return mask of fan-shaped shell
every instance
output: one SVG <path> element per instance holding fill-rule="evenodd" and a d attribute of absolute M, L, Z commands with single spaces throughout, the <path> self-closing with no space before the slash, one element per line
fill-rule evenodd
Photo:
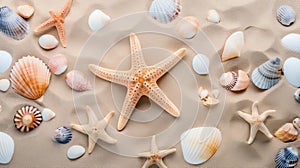
<path fill-rule="evenodd" d="M 29 34 L 30 28 L 28 22 L 26 21 L 16 13 L 6 6 L 2 6 L 4 7 L 0 7 L 0 31 L 9 37 L 14 38 L 12 39 L 19 40 L 24 39 L 27 34 Z"/>
<path fill-rule="evenodd" d="M 289 83 L 295 87 L 300 87 L 300 80 L 299 76 L 300 72 L 300 61 L 299 59 L 294 57 L 290 57 L 284 62 L 283 69 L 284 75 Z"/>
<path fill-rule="evenodd" d="M 244 33 L 242 31 L 238 31 L 229 36 L 225 43 L 224 49 L 221 58 L 222 62 L 235 58 L 240 56 L 242 48 L 243 48 L 244 44 Z"/>
<path fill-rule="evenodd" d="M 53 141 L 63 144 L 65 144 L 71 141 L 72 137 L 72 133 L 70 128 L 63 126 L 58 128 L 57 128 L 54 133 L 53 140 Z"/>
<path fill-rule="evenodd" d="M 45 92 L 49 84 L 50 80 L 51 74 L 48 68 L 45 63 L 44 64 L 42 60 L 33 56 L 27 56 L 18 60 L 11 70 L 10 78 L 12 86 L 13 89 L 19 94 L 27 98 L 35 100 L 40 98 L 41 99 Z"/>
<path fill-rule="evenodd" d="M 284 142 L 291 142 L 297 140 L 298 136 L 298 130 L 294 127 L 292 123 L 287 123 L 285 124 L 276 131 L 274 135 L 279 139 Z"/>
<path fill-rule="evenodd" d="M 149 9 L 149 15 L 159 22 L 162 23 L 168 23 L 172 21 L 177 18 L 180 13 L 182 8 L 180 0 L 153 0 Z"/>
<path fill-rule="evenodd" d="M 241 91 L 247 89 L 250 83 L 250 78 L 249 78 L 247 73 L 241 70 L 238 70 L 238 74 L 237 74 L 233 71 L 225 73 L 220 77 L 220 82 L 223 87 L 229 90 L 234 91 Z"/>
<path fill-rule="evenodd" d="M 12 159 L 14 152 L 14 141 L 11 136 L 3 132 L 0 132 L 0 164 L 8 164 Z"/>
<path fill-rule="evenodd" d="M 218 128 L 212 127 L 198 127 L 200 128 L 195 128 L 188 130 L 181 135 L 181 145 L 184 158 L 185 161 L 191 164 L 199 164 L 203 163 L 209 159 L 211 157 L 212 157 L 219 147 L 221 143 L 222 138 L 221 133 Z"/>
<path fill-rule="evenodd" d="M 24 106 L 16 112 L 16 113 L 13 120 L 17 129 L 22 132 L 28 132 L 36 128 L 42 123 L 43 119 L 42 120 L 42 115 L 39 109 L 33 106 L 26 105 Z"/>
<path fill-rule="evenodd" d="M 288 34 L 281 39 L 281 44 L 285 47 L 295 52 L 300 53 L 300 34 L 293 33 L 289 33 L 291 34 Z"/>
<path fill-rule="evenodd" d="M 48 64 L 49 68 L 52 73 L 56 75 L 60 75 L 65 72 L 68 66 L 68 64 L 66 56 L 62 54 L 58 54 L 54 56 L 49 59 Z"/>
<path fill-rule="evenodd" d="M 277 17 L 278 23 L 279 21 L 282 25 L 286 26 L 289 26 L 293 24 L 295 22 L 296 18 L 296 14 L 294 10 L 291 6 L 285 5 L 280 6 L 277 10 Z"/>
<path fill-rule="evenodd" d="M 297 89 L 295 93 L 294 92 L 294 97 L 297 102 L 300 103 L 300 89 Z"/>
<path fill-rule="evenodd" d="M 276 57 L 264 63 L 258 67 L 254 69 L 253 73 L 252 71 L 251 79 L 255 86 L 261 89 L 268 89 L 272 87 L 278 83 L 280 81 L 281 77 L 281 59 L 278 57 Z"/>
<path fill-rule="evenodd" d="M 199 30 L 200 26 L 199 20 L 196 17 L 192 16 L 189 16 L 185 17 L 179 21 L 176 27 L 176 30 L 177 34 L 184 38 L 189 39 L 193 39 L 191 38 L 195 37 Z"/>
<path fill-rule="evenodd" d="M 75 70 L 71 70 L 73 71 L 68 72 L 66 76 L 66 82 L 69 87 L 77 91 L 83 91 L 90 90 L 92 87 L 90 82 L 86 76 L 82 72 Z"/>
<path fill-rule="evenodd" d="M 276 168 L 293 168 L 297 165 L 298 161 L 298 152 L 291 147 L 287 147 L 287 148 L 280 149 L 275 158 Z"/>
<path fill-rule="evenodd" d="M 209 58 L 206 56 L 202 54 L 198 54 L 193 58 L 192 65 L 192 66 L 195 72 L 201 75 L 205 75 L 209 73 Z"/>

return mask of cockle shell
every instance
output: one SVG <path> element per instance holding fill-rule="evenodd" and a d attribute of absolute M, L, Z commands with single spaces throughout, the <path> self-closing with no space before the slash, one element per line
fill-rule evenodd
<path fill-rule="evenodd" d="M 153 0 L 149 9 L 149 15 L 156 20 L 161 23 L 165 23 L 165 24 L 170 22 L 177 18 L 180 13 L 182 9 L 181 3 L 180 0 Z"/>
<path fill-rule="evenodd" d="M 97 9 L 93 11 L 89 16 L 88 20 L 88 24 L 91 30 L 96 31 L 101 29 L 108 24 L 111 20 L 111 18 L 103 12 L 101 10 Z"/>
<path fill-rule="evenodd" d="M 57 47 L 59 43 L 57 39 L 52 35 L 48 34 L 44 34 L 46 35 L 42 35 L 39 39 L 38 41 L 40 46 L 44 49 L 47 50 L 49 50 L 53 49 Z"/>
<path fill-rule="evenodd" d="M 7 79 L 1 79 L 0 82 L 0 91 L 6 92 L 8 90 L 10 86 L 10 81 Z"/>
<path fill-rule="evenodd" d="M 276 57 L 264 63 L 258 67 L 254 69 L 253 73 L 252 71 L 251 79 L 255 86 L 261 89 L 268 89 L 272 87 L 278 83 L 280 81 L 281 77 L 281 59 L 278 57 Z"/>
<path fill-rule="evenodd" d="M 48 64 L 47 64 L 51 72 L 56 75 L 60 75 L 65 72 L 68 66 L 67 57 L 66 59 L 65 55 L 61 54 L 58 54 L 54 56 L 49 59 Z"/>
<path fill-rule="evenodd" d="M 3 132 L 0 132 L 0 164 L 8 164 L 12 159 L 14 152 L 14 141 L 11 136 Z"/>
<path fill-rule="evenodd" d="M 53 141 L 63 144 L 65 144 L 71 141 L 72 137 L 72 133 L 70 128 L 63 126 L 58 128 L 57 128 L 54 133 L 53 140 Z"/>
<path fill-rule="evenodd" d="M 81 72 L 77 70 L 73 70 L 69 72 L 68 72 L 65 79 L 68 86 L 74 90 L 79 91 L 83 91 L 90 90 L 92 87 L 90 82 L 86 76 Z"/>
<path fill-rule="evenodd" d="M 290 57 L 284 62 L 283 69 L 284 75 L 289 83 L 295 87 L 300 87 L 300 80 L 299 76 L 300 72 L 300 61 L 299 59 L 294 57 Z"/>
<path fill-rule="evenodd" d="M 228 37 L 225 43 L 224 49 L 221 58 L 222 62 L 238 57 L 241 55 L 241 52 L 244 45 L 244 33 L 241 31 L 239 31 L 234 33 Z"/>
<path fill-rule="evenodd" d="M 77 159 L 84 155 L 86 151 L 85 148 L 79 145 L 74 145 L 70 147 L 67 152 L 67 157 L 71 160 Z"/>
<path fill-rule="evenodd" d="M 9 37 L 10 37 L 16 40 L 20 40 L 24 39 L 27 34 L 29 34 L 30 30 L 30 27 L 27 21 L 26 21 L 16 13 L 6 6 L 2 6 L 4 7 L 0 7 L 0 31 Z"/>
<path fill-rule="evenodd" d="M 202 54 L 198 54 L 193 58 L 192 65 L 192 66 L 195 72 L 201 75 L 205 75 L 209 73 L 209 58 L 206 56 Z"/>
<path fill-rule="evenodd" d="M 178 22 L 176 27 L 176 31 L 178 35 L 186 39 L 193 39 L 191 38 L 195 37 L 199 30 L 200 26 L 199 20 L 196 17 L 192 16 L 188 16 L 186 17 L 185 17 Z"/>
<path fill-rule="evenodd" d="M 37 108 L 33 106 L 26 105 L 24 106 L 16 112 L 16 113 L 13 120 L 17 129 L 22 132 L 28 132 L 38 127 L 42 122 L 43 121 L 41 112 Z"/>
<path fill-rule="evenodd" d="M 42 112 L 42 115 L 43 121 L 49 121 L 55 117 L 56 115 L 52 110 L 48 108 L 44 108 Z"/>
<path fill-rule="evenodd" d="M 225 88 L 228 90 L 233 91 L 241 91 L 247 89 L 250 83 L 250 78 L 249 78 L 247 73 L 241 70 L 238 70 L 238 74 L 233 71 L 227 72 L 228 73 L 223 73 L 221 77 L 220 78 L 220 84 Z"/>
<path fill-rule="evenodd" d="M 297 102 L 300 103 L 300 89 L 297 89 L 294 94 L 294 97 Z"/>
<path fill-rule="evenodd" d="M 285 5 L 280 6 L 277 10 L 277 17 L 278 23 L 279 21 L 282 25 L 286 26 L 289 26 L 293 24 L 295 22 L 296 18 L 296 14 L 294 10 L 291 6 Z"/>
<path fill-rule="evenodd" d="M 26 19 L 30 18 L 34 13 L 34 8 L 32 6 L 28 5 L 20 5 L 22 6 L 18 6 L 17 9 L 17 13 L 22 17 Z"/>
<path fill-rule="evenodd" d="M 19 94 L 25 97 L 33 100 L 37 100 L 37 99 L 41 100 L 49 84 L 51 76 L 51 74 L 48 68 L 44 62 L 38 58 L 37 58 L 33 56 L 27 56 L 18 60 L 13 67 L 10 74 L 10 79 L 12 84 L 12 88 Z"/>
<path fill-rule="evenodd" d="M 12 61 L 12 57 L 11 54 L 6 51 L 2 50 L 0 50 L 0 73 L 4 73 L 11 65 Z"/>
<path fill-rule="evenodd" d="M 293 168 L 297 165 L 298 161 L 298 154 L 297 150 L 292 148 L 293 147 L 288 147 L 286 148 L 280 149 L 275 158 L 276 168 Z"/>
<path fill-rule="evenodd" d="M 292 33 L 288 34 L 281 39 L 281 44 L 285 47 L 295 52 L 300 53 L 300 34 L 299 34 Z"/>
<path fill-rule="evenodd" d="M 209 10 L 208 13 L 207 20 L 213 23 L 219 23 L 220 21 L 221 20 L 219 15 L 217 11 L 212 9 L 213 10 Z"/>
<path fill-rule="evenodd" d="M 298 134 L 299 134 L 297 129 L 296 129 L 292 123 L 287 123 L 285 124 L 276 131 L 274 135 L 279 139 L 284 142 L 291 142 L 297 140 L 298 136 Z"/>
<path fill-rule="evenodd" d="M 213 156 L 215 152 L 216 152 L 220 145 L 222 140 L 221 132 L 217 128 L 213 127 L 200 127 L 198 128 L 193 128 L 189 130 L 188 130 L 181 135 L 181 145 L 184 158 L 184 160 L 190 164 L 199 164 L 203 163 Z"/>

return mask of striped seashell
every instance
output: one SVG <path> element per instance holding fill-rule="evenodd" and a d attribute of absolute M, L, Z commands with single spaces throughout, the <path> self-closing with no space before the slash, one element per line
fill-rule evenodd
<path fill-rule="evenodd" d="M 11 136 L 3 132 L 0 132 L 0 164 L 8 164 L 12 159 L 14 152 L 14 141 Z"/>
<path fill-rule="evenodd" d="M 161 23 L 165 23 L 165 24 L 170 22 L 177 18 L 180 13 L 182 8 L 180 0 L 153 0 L 149 9 L 149 15 L 156 20 Z"/>
<path fill-rule="evenodd" d="M 58 128 L 57 128 L 54 133 L 53 140 L 53 141 L 63 144 L 65 144 L 71 141 L 72 137 L 72 133 L 70 128 L 63 126 Z"/>
<path fill-rule="evenodd" d="M 28 132 L 36 128 L 42 123 L 43 119 L 42 120 L 42 115 L 39 109 L 33 106 L 27 105 L 24 106 L 16 112 L 16 113 L 13 120 L 17 129 L 22 132 Z"/>
<path fill-rule="evenodd" d="M 285 26 L 289 26 L 293 24 L 295 22 L 296 18 L 296 13 L 292 7 L 287 5 L 284 5 L 280 6 L 277 10 L 277 18 L 278 22 Z"/>
<path fill-rule="evenodd" d="M 200 75 L 205 75 L 209 73 L 209 58 L 206 56 L 202 54 L 198 54 L 193 58 L 192 65 L 192 66 L 195 72 Z"/>
<path fill-rule="evenodd" d="M 233 91 L 241 91 L 247 89 L 250 83 L 250 80 L 247 73 L 241 70 L 238 70 L 238 74 L 233 71 L 222 74 L 222 76 L 220 78 L 220 84 L 225 88 L 228 90 Z"/>
<path fill-rule="evenodd" d="M 287 147 L 287 148 L 280 149 L 275 158 L 276 168 L 293 168 L 297 165 L 298 161 L 298 152 L 291 147 Z"/>
<path fill-rule="evenodd" d="M 224 62 L 226 61 L 240 56 L 241 54 L 242 49 L 244 45 L 244 33 L 242 31 L 238 31 L 229 36 L 225 43 L 224 49 L 221 58 L 222 62 Z"/>

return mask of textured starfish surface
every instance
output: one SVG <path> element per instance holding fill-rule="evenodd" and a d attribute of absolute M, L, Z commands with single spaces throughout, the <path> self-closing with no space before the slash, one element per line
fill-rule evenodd
<path fill-rule="evenodd" d="M 147 66 L 144 61 L 141 48 L 140 43 L 136 35 L 132 33 L 130 35 L 131 57 L 131 62 L 132 68 L 128 71 L 120 71 L 107 69 L 99 66 L 90 64 L 89 68 L 92 73 L 101 78 L 127 87 L 127 94 L 125 98 L 119 119 L 118 124 L 118 130 L 122 130 L 126 125 L 137 103 L 142 96 L 146 96 L 155 102 L 174 117 L 178 117 L 180 115 L 180 111 L 177 108 L 158 86 L 156 81 L 166 73 L 172 68 L 184 57 L 186 49 L 182 48 L 178 50 L 171 56 L 152 66 Z"/>
<path fill-rule="evenodd" d="M 147 159 L 142 168 L 147 168 L 154 164 L 155 164 L 160 168 L 167 168 L 167 167 L 164 163 L 162 159 L 168 155 L 172 154 L 172 153 L 176 152 L 176 150 L 175 148 L 164 150 L 159 150 L 156 143 L 155 136 L 155 134 L 152 138 L 151 146 L 151 150 L 152 151 L 148 152 L 139 153 L 139 157 L 143 157 Z"/>
<path fill-rule="evenodd" d="M 92 110 L 89 106 L 86 106 L 86 109 L 88 117 L 89 123 L 85 125 L 71 124 L 70 127 L 84 134 L 88 135 L 88 153 L 91 154 L 96 144 L 98 139 L 110 144 L 114 144 L 118 141 L 115 139 L 114 139 L 107 134 L 105 130 L 110 120 L 114 114 L 114 112 L 111 112 L 106 115 L 104 119 L 100 120 L 98 120 L 96 116 Z"/>
<path fill-rule="evenodd" d="M 64 48 L 67 46 L 66 43 L 66 37 L 64 23 L 65 18 L 69 12 L 72 4 L 72 0 L 67 0 L 67 2 L 63 8 L 62 10 L 57 13 L 56 13 L 53 11 L 52 10 L 50 11 L 49 12 L 51 16 L 48 20 L 43 23 L 34 30 L 35 32 L 39 32 L 52 27 L 55 26 L 57 30 L 61 43 Z"/>
<path fill-rule="evenodd" d="M 274 113 L 276 111 L 274 110 L 269 110 L 265 111 L 261 114 L 258 114 L 258 109 L 257 105 L 258 103 L 257 101 L 252 104 L 252 113 L 251 115 L 243 112 L 242 111 L 238 111 L 239 116 L 249 123 L 250 125 L 250 134 L 248 142 L 248 144 L 251 144 L 253 142 L 258 131 L 258 130 L 265 134 L 267 137 L 271 139 L 273 136 L 265 125 L 264 122 L 268 116 Z"/>

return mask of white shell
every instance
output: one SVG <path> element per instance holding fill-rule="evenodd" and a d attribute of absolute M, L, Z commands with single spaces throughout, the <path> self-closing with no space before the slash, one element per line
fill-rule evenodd
<path fill-rule="evenodd" d="M 42 115 L 43 121 L 49 121 L 55 117 L 56 115 L 51 109 L 45 108 L 44 108 L 42 112 Z"/>
<path fill-rule="evenodd" d="M 213 127 L 198 127 L 200 128 L 195 128 L 188 130 L 181 135 L 181 145 L 184 158 L 184 160 L 190 164 L 199 164 L 203 163 L 213 156 L 215 152 L 216 152 L 220 145 L 222 140 L 221 132 L 217 128 Z"/>
<path fill-rule="evenodd" d="M 225 43 L 224 49 L 221 57 L 223 62 L 240 56 L 242 48 L 243 48 L 244 44 L 244 33 L 242 31 L 238 31 L 229 36 Z"/>
<path fill-rule="evenodd" d="M 65 55 L 61 54 L 58 54 L 54 56 L 49 59 L 48 64 L 47 64 L 51 72 L 56 75 L 60 75 L 65 72 L 68 66 L 67 57 L 66 59 Z"/>
<path fill-rule="evenodd" d="M 283 66 L 283 71 L 285 76 L 289 83 L 295 87 L 300 87 L 300 77 L 299 79 L 300 71 L 300 61 L 299 59 L 294 57 L 289 57 L 285 62 Z"/>
<path fill-rule="evenodd" d="M 208 13 L 207 20 L 213 23 L 219 23 L 220 21 L 221 20 L 219 15 L 217 11 L 212 9 L 213 10 L 209 10 Z"/>
<path fill-rule="evenodd" d="M 210 95 L 209 94 L 208 90 L 204 89 L 201 87 L 200 87 L 198 91 L 198 94 L 201 100 L 202 99 L 206 98 Z"/>
<path fill-rule="evenodd" d="M 11 136 L 5 133 L 1 132 L 0 133 L 0 163 L 3 164 L 8 164 L 12 159 L 14 152 L 14 141 Z"/>
<path fill-rule="evenodd" d="M 280 6 L 277 10 L 277 17 L 278 23 L 279 21 L 282 25 L 286 26 L 289 26 L 293 24 L 295 22 L 296 18 L 296 14 L 294 10 L 291 6 L 285 5 Z"/>
<path fill-rule="evenodd" d="M 70 147 L 67 152 L 67 157 L 72 160 L 77 159 L 84 155 L 86 151 L 85 148 L 79 145 L 74 145 Z"/>
<path fill-rule="evenodd" d="M 195 72 L 201 75 L 205 75 L 209 73 L 209 58 L 206 56 L 202 54 L 198 54 L 193 58 L 192 65 Z"/>
<path fill-rule="evenodd" d="M 294 94 L 294 97 L 297 102 L 300 103 L 300 89 L 297 89 Z"/>
<path fill-rule="evenodd" d="M 295 52 L 300 53 L 300 34 L 299 34 L 292 33 L 288 34 L 281 39 L 281 42 L 283 46 Z"/>
<path fill-rule="evenodd" d="M 179 21 L 176 27 L 176 31 L 178 35 L 182 37 L 187 39 L 191 39 L 196 36 L 197 32 L 198 33 L 200 25 L 199 21 L 196 17 L 190 16 L 186 16 L 188 17 L 185 17 Z"/>
<path fill-rule="evenodd" d="M 86 76 L 81 72 L 76 70 L 72 70 L 66 74 L 66 82 L 68 86 L 74 90 L 79 91 L 83 91 L 90 90 L 92 87 L 90 82 Z"/>
<path fill-rule="evenodd" d="M 177 18 L 181 11 L 182 7 L 180 1 L 181 0 L 153 0 L 149 9 L 149 15 L 156 20 L 161 23 L 165 23 L 165 24 L 170 22 Z"/>
<path fill-rule="evenodd" d="M 103 12 L 101 10 L 97 9 L 93 11 L 89 16 L 88 20 L 88 24 L 90 28 L 90 29 L 94 31 L 99 30 L 101 29 L 111 21 L 111 18 Z"/>
<path fill-rule="evenodd" d="M 12 61 L 12 57 L 11 54 L 6 51 L 2 50 L 0 50 L 0 73 L 3 73 L 8 70 L 8 69 L 11 65 Z"/>
<path fill-rule="evenodd" d="M 30 18 L 33 14 L 34 12 L 34 8 L 32 6 L 28 5 L 20 5 L 22 6 L 18 6 L 17 9 L 17 13 L 22 17 L 26 19 Z"/>
<path fill-rule="evenodd" d="M 6 92 L 8 90 L 10 86 L 10 81 L 7 79 L 1 79 L 0 82 L 0 91 Z"/>
<path fill-rule="evenodd" d="M 42 35 L 39 39 L 38 41 L 40 46 L 44 49 L 48 50 L 53 49 L 57 47 L 59 43 L 57 39 L 52 35 L 48 34 L 44 34 L 46 35 Z"/>

